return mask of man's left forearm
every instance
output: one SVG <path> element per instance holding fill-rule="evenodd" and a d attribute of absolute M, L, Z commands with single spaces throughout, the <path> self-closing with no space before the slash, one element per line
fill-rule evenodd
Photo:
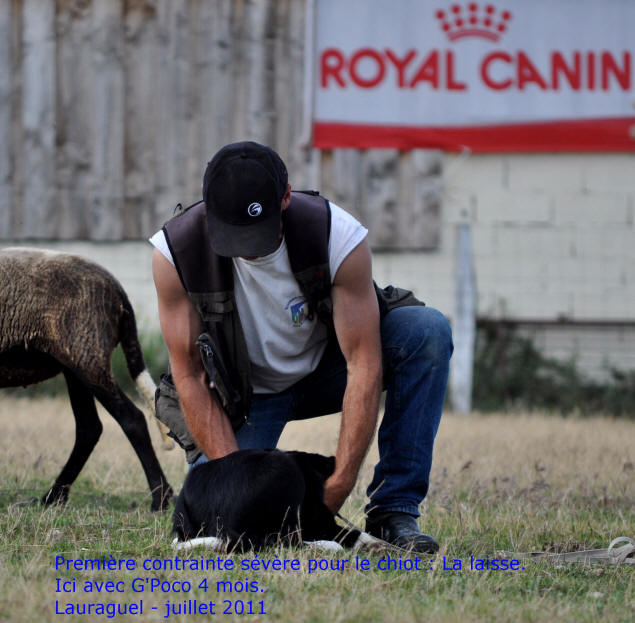
<path fill-rule="evenodd" d="M 336 466 L 333 475 L 326 481 L 324 499 L 331 512 L 337 512 L 352 489 L 373 436 L 377 420 L 378 408 L 382 381 L 380 325 L 379 309 L 372 280 L 370 247 L 364 239 L 344 260 L 336 273 L 331 294 L 333 301 L 333 320 L 338 341 L 347 363 L 347 386 L 344 394 L 341 425 L 336 456 Z"/>
<path fill-rule="evenodd" d="M 325 503 L 333 512 L 337 512 L 354 486 L 362 464 L 374 435 L 377 420 L 381 387 L 381 364 L 374 362 L 361 367 L 349 366 L 347 387 L 344 395 L 341 424 L 336 455 L 336 465 L 334 473 L 325 484 Z"/>

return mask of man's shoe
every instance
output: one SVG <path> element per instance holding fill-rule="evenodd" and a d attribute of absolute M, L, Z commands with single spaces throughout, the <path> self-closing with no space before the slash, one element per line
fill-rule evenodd
<path fill-rule="evenodd" d="M 416 518 L 409 514 L 398 512 L 388 512 L 368 517 L 366 523 L 366 532 L 389 543 L 406 550 L 422 553 L 433 554 L 439 550 L 439 546 L 434 538 L 421 532 L 418 527 Z"/>

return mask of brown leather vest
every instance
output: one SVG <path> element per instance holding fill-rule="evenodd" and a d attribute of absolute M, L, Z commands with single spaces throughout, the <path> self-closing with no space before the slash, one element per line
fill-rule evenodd
<path fill-rule="evenodd" d="M 205 332 L 198 341 L 206 367 L 213 366 L 208 372 L 219 391 L 223 405 L 234 428 L 238 428 L 248 417 L 252 391 L 249 356 L 235 301 L 231 258 L 221 257 L 214 252 L 209 243 L 205 205 L 202 201 L 189 207 L 166 223 L 163 229 L 175 266 L 184 287 L 201 315 Z M 290 204 L 283 214 L 284 232 L 292 271 L 309 304 L 309 314 L 316 313 L 321 320 L 330 325 L 332 307 L 330 299 L 331 282 L 328 251 L 331 215 L 328 200 L 313 191 L 293 191 Z"/>

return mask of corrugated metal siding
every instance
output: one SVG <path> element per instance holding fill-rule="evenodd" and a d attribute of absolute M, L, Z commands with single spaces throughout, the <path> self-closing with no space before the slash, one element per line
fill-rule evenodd
<path fill-rule="evenodd" d="M 221 145 L 236 140 L 250 139 L 273 145 L 287 162 L 293 187 L 315 187 L 360 217 L 370 228 L 370 240 L 375 249 L 434 248 L 439 240 L 439 186 L 441 155 L 435 152 L 415 152 L 339 150 L 322 154 L 302 147 L 305 37 L 305 0 L 0 0 L 0 239 L 60 239 L 119 240 L 145 238 L 164 222 L 177 202 L 188 203 L 198 200 L 205 163 Z"/>

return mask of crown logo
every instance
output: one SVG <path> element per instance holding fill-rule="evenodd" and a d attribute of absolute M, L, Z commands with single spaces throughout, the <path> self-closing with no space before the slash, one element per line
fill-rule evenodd
<path fill-rule="evenodd" d="M 512 16 L 511 12 L 507 10 L 499 11 L 491 4 L 479 4 L 471 1 L 465 8 L 458 4 L 453 4 L 449 11 L 439 10 L 435 14 L 443 30 L 451 41 L 469 37 L 478 37 L 497 42 L 506 31 Z"/>

